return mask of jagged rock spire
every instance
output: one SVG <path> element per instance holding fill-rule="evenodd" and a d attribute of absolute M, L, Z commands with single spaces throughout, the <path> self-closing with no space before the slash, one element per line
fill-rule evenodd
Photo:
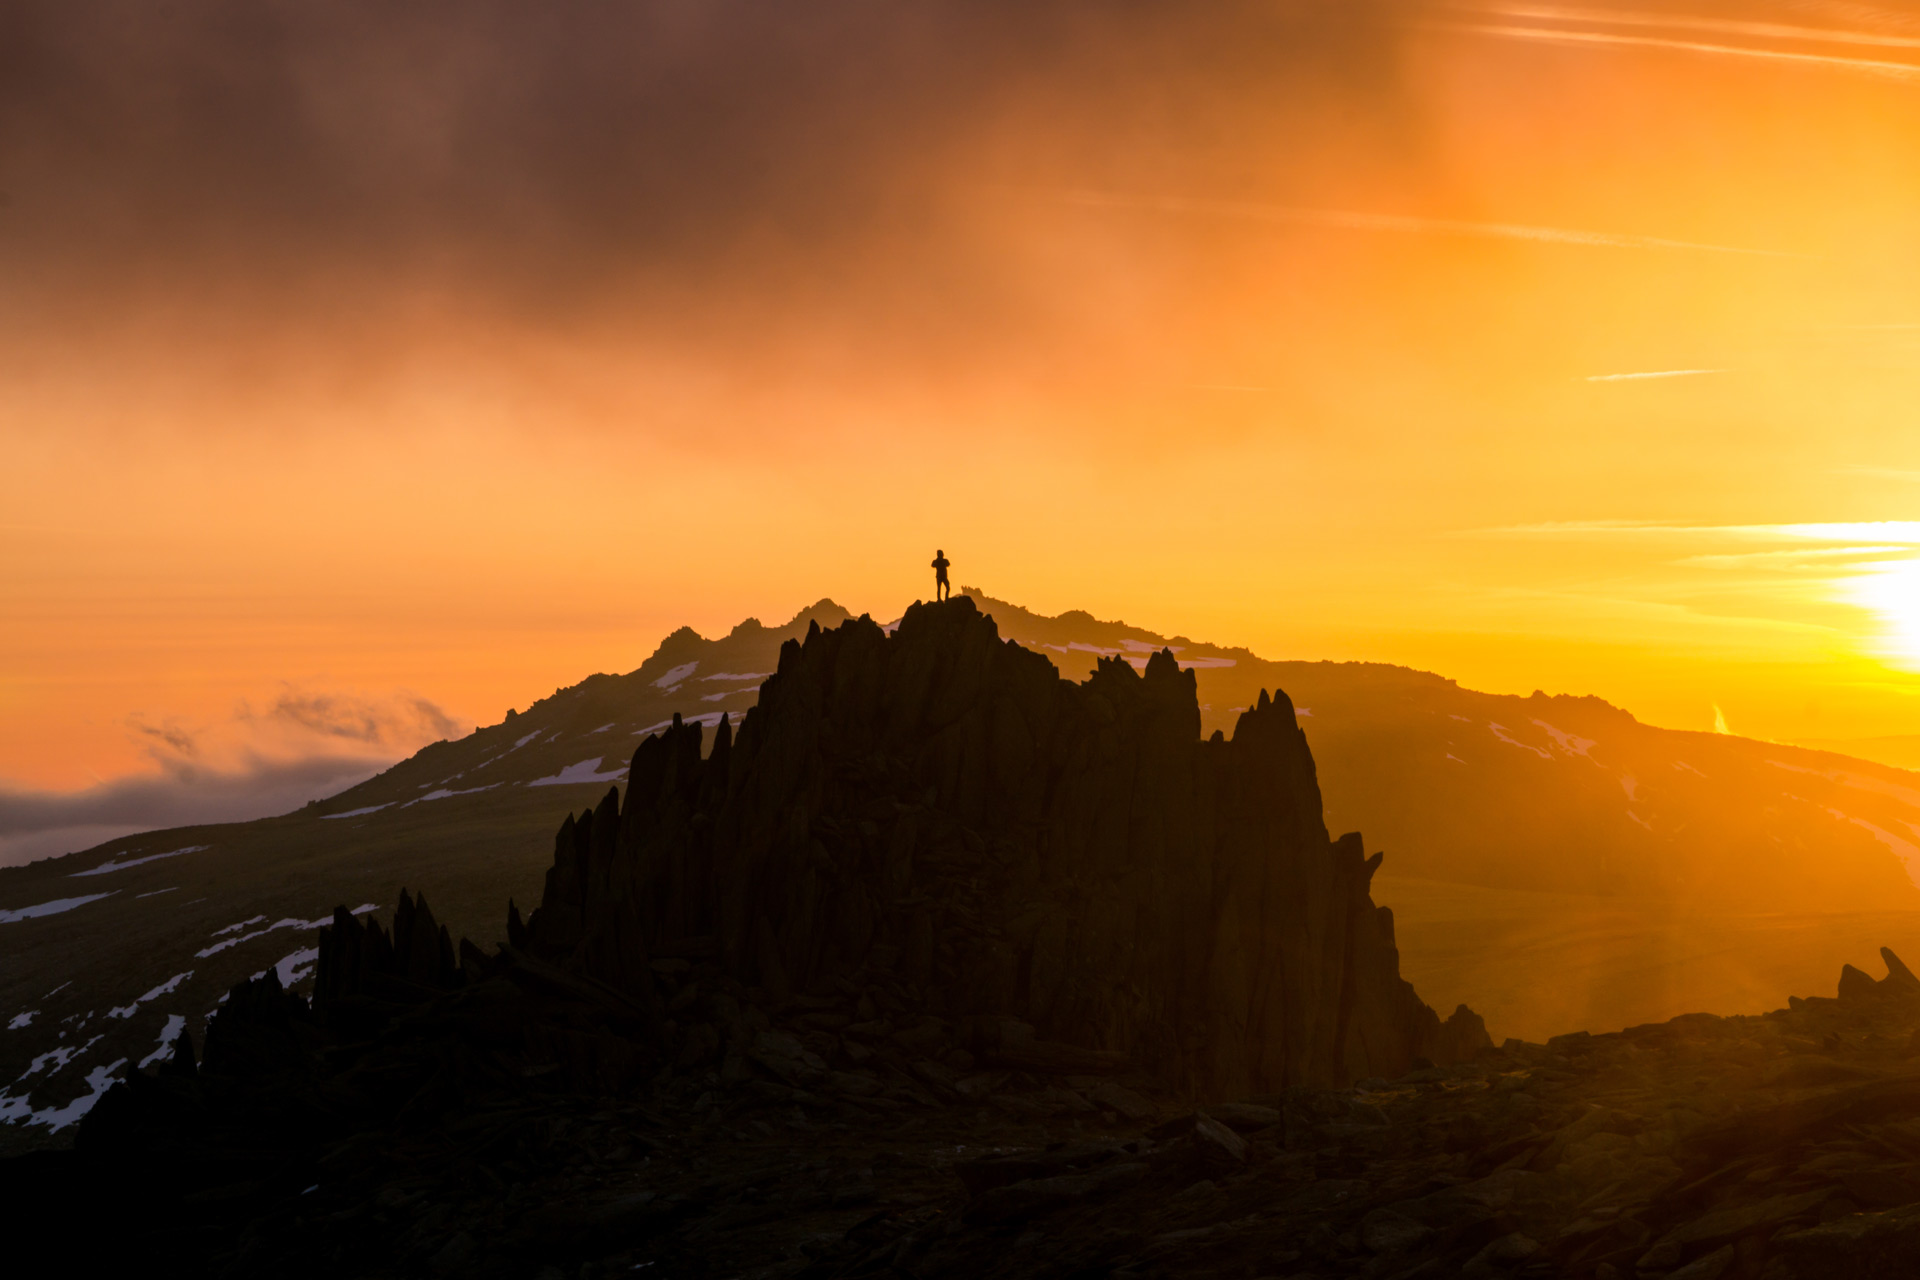
<path fill-rule="evenodd" d="M 508 924 L 534 954 L 647 1001 L 651 958 L 703 957 L 776 998 L 882 977 L 904 983 L 927 1010 L 958 1019 L 990 1041 L 1010 1022 L 1036 1028 L 1043 1041 L 1129 1058 L 1203 1096 L 1398 1074 L 1417 1056 L 1458 1056 L 1485 1044 L 1485 1030 L 1468 1010 L 1443 1025 L 1399 976 L 1391 914 L 1368 896 L 1374 869 L 1357 834 L 1328 839 L 1312 758 L 1286 695 L 1263 693 L 1229 739 L 1202 742 L 1194 676 L 1163 649 L 1138 670 L 1122 656 L 1102 659 L 1084 685 L 1066 682 L 1043 656 L 1001 639 L 993 622 L 964 597 L 911 607 L 892 636 L 864 617 L 790 643 L 737 735 L 724 723 L 703 759 L 701 726 L 678 721 L 635 751 L 624 808 L 616 792 L 561 825 L 542 903 L 524 925 Z"/>

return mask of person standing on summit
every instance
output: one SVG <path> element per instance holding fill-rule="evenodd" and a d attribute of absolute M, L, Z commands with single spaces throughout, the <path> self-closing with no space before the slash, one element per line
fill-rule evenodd
<path fill-rule="evenodd" d="M 948 573 L 950 565 L 942 550 L 936 548 L 936 555 L 930 566 L 935 570 L 936 580 L 936 601 L 951 598 L 951 589 Z"/>

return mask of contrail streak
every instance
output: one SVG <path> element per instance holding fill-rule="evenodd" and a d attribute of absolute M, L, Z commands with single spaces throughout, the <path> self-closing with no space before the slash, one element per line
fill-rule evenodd
<path fill-rule="evenodd" d="M 1613 382 L 1684 377 L 1729 372 L 1724 369 L 1680 369 L 1673 370 L 1592 375 L 1585 377 L 1587 382 Z"/>
<path fill-rule="evenodd" d="M 1649 36 L 1511 26 L 1457 23 L 1423 24 L 1432 29 L 1546 43 L 1585 44 L 1660 48 L 1713 55 L 1826 66 L 1872 73 L 1883 77 L 1907 81 L 1920 79 L 1920 65 L 1840 56 L 1762 49 Z"/>
<path fill-rule="evenodd" d="M 1603 26 L 1660 28 L 1679 31 L 1691 30 L 1809 42 L 1876 47 L 1920 49 L 1920 37 L 1885 35 L 1877 33 L 1703 17 L 1534 6 L 1498 5 L 1461 6 L 1462 10 L 1521 19 L 1591 23 Z"/>
<path fill-rule="evenodd" d="M 1332 227 L 1342 229 L 1452 235 L 1593 247 L 1699 252 L 1766 257 L 1803 257 L 1779 251 L 1725 246 L 1663 238 L 1513 224 L 1479 222 L 1175 197 L 1145 197 L 1079 189 L 1061 196 L 1068 203 L 1089 207 L 1142 210 L 1168 213 L 1199 214 Z"/>

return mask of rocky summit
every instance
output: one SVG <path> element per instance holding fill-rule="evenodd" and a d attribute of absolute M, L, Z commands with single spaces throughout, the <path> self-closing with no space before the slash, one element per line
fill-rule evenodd
<path fill-rule="evenodd" d="M 911 608 L 891 635 L 864 617 L 788 644 L 736 740 L 723 720 L 704 760 L 701 726 L 678 722 L 635 752 L 624 808 L 617 792 L 562 828 L 541 904 L 524 926 L 508 921 L 512 946 L 613 988 L 655 1011 L 654 959 L 700 960 L 776 1001 L 855 994 L 883 978 L 899 982 L 913 1013 L 946 1027 L 964 1054 L 1011 1063 L 1129 1064 L 1201 1099 L 1404 1072 L 1417 1057 L 1453 1062 L 1482 1046 L 1486 1031 L 1464 1007 L 1444 1026 L 1399 976 L 1391 913 L 1372 904 L 1367 887 L 1381 856 L 1365 857 L 1359 834 L 1328 840 L 1312 758 L 1286 697 L 1262 695 L 1233 733 L 1202 742 L 1194 676 L 1161 651 L 1139 672 L 1121 659 L 1103 660 L 1084 685 L 1064 681 L 1046 657 L 999 638 L 994 623 L 965 598 Z"/>
<path fill-rule="evenodd" d="M 1617 1033 L 1494 1046 L 1470 1010 L 1440 1020 L 1398 976 L 1391 915 L 1372 905 L 1359 837 L 1327 838 L 1311 756 L 1284 695 L 1265 696 L 1226 737 L 1201 740 L 1193 680 L 1171 657 L 1101 664 L 1078 685 L 998 632 L 966 599 L 912 609 L 892 634 L 862 618 L 790 643 L 738 733 L 678 723 L 639 746 L 627 789 L 563 824 L 540 904 L 492 949 L 453 939 L 423 898 L 403 892 L 390 929 L 341 909 L 322 935 L 311 1002 L 285 991 L 274 968 L 234 988 L 196 1045 L 184 1032 L 166 1060 L 105 1093 L 71 1148 L 0 1161 L 16 1256 L 191 1276 L 758 1277 L 1572 1277 L 1772 1280 L 1909 1276 L 1920 1270 L 1920 982 L 1888 951 L 1884 980 L 1848 966 L 1837 993 L 1753 1019 L 1694 1015 Z"/>

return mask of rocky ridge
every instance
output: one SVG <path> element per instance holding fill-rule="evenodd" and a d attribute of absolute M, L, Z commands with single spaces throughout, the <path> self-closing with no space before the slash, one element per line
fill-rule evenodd
<path fill-rule="evenodd" d="M 1027 984 L 966 983 L 978 939 L 1007 943 L 1029 976 L 1041 951 L 1002 923 L 1036 900 L 1071 924 L 1119 916 L 1151 943 L 1195 901 L 1144 902 L 1127 877 L 1163 857 L 1232 885 L 1261 857 L 1341 868 L 1342 845 L 1299 818 L 1312 763 L 1249 713 L 1244 757 L 1188 737 L 1189 763 L 1161 754 L 1182 701 L 1168 664 L 1068 688 L 1100 693 L 1113 719 L 1066 700 L 1019 777 L 983 783 L 967 743 L 992 742 L 998 720 L 911 721 L 900 739 L 875 739 L 877 719 L 827 715 L 849 645 L 872 643 L 863 623 L 793 646 L 753 721 L 709 752 L 684 724 L 642 748 L 625 808 L 615 796 L 563 827 L 543 903 L 494 953 L 454 939 L 421 898 L 403 893 L 390 930 L 341 910 L 324 933 L 313 1002 L 284 992 L 274 970 L 236 986 L 209 1026 L 202 1060 L 183 1034 L 169 1060 L 111 1090 L 82 1124 L 78 1147 L 0 1162 L 0 1201 L 58 1245 L 62 1262 L 198 1275 L 672 1276 L 1159 1277 L 1671 1276 L 1683 1280 L 1906 1276 L 1920 1266 L 1920 981 L 1889 951 L 1882 981 L 1848 967 L 1835 998 L 1799 1000 L 1764 1018 L 1690 1016 L 1612 1034 L 1464 1045 L 1458 1061 L 1315 1079 L 1313 1063 L 1353 1067 L 1427 1042 L 1439 1020 L 1381 1021 L 1390 1035 L 1246 1050 L 1212 1070 L 1227 964 L 1170 965 L 1158 988 L 1043 1005 Z M 1078 878 L 1012 874 L 1022 829 L 1003 814 L 1077 819 L 1055 774 L 1118 778 L 1082 815 L 1121 805 L 1126 833 L 1172 802 L 1116 761 L 1186 769 L 1184 824 L 1147 841 L 1101 842 Z M 1237 843 L 1199 813 L 1237 768 L 1262 769 L 1294 789 Z M 872 851 L 895 848 L 882 801 L 912 833 L 908 869 L 877 902 L 865 951 L 834 937 L 864 910 L 831 872 L 873 884 Z M 886 679 L 929 691 L 913 655 L 969 653 L 971 617 L 955 608 L 955 633 L 897 637 Z M 808 910 L 724 910 L 720 899 L 750 879 Z M 993 690 L 998 641 L 971 664 L 975 699 Z M 977 932 L 923 907 L 952 900 L 980 919 Z M 1068 970 L 1061 985 L 1099 995 L 1099 973 Z M 1345 1026 L 1408 1006 L 1352 1004 Z M 1285 952 L 1257 959 L 1290 982 Z M 1024 845 L 1032 859 L 1074 842 Z"/>
<path fill-rule="evenodd" d="M 704 759 L 701 726 L 677 722 L 635 752 L 624 809 L 617 791 L 562 827 L 541 903 L 525 924 L 509 920 L 511 945 L 652 1005 L 652 958 L 710 959 L 720 972 L 772 996 L 844 1000 L 883 973 L 903 978 L 915 1014 L 953 1025 L 967 1052 L 1003 1060 L 1045 1052 L 1088 1068 L 1130 1062 L 1173 1087 L 1207 1098 L 1404 1071 L 1416 1058 L 1455 1061 L 1485 1044 L 1485 1028 L 1463 1007 L 1444 1026 L 1399 976 L 1391 913 L 1367 896 L 1380 855 L 1366 858 L 1358 833 L 1329 841 L 1311 755 L 1285 695 L 1262 695 L 1234 732 L 1202 742 L 1194 676 L 1163 651 L 1139 670 L 1119 659 L 1102 661 L 1083 685 L 1062 680 L 1047 658 L 999 638 L 994 623 L 963 598 L 911 608 L 891 635 L 864 617 L 788 644 L 737 738 L 723 720 Z"/>

